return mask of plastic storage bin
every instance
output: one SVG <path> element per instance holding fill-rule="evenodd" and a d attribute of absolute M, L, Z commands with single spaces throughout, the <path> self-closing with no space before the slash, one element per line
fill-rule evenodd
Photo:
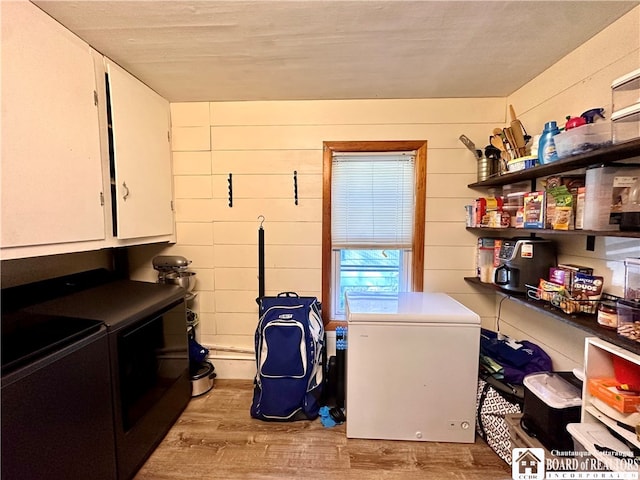
<path fill-rule="evenodd" d="M 492 283 L 494 278 L 494 256 L 495 238 L 478 238 L 477 249 L 477 277 L 484 283 Z"/>
<path fill-rule="evenodd" d="M 524 204 L 524 195 L 531 190 L 530 182 L 528 181 L 504 185 L 502 189 L 503 201 L 503 206 L 511 206 L 522 207 Z"/>
<path fill-rule="evenodd" d="M 509 429 L 510 440 L 512 449 L 519 448 L 541 448 L 545 450 L 545 457 L 550 458 L 551 454 L 538 439 L 527 434 L 521 426 L 522 413 L 517 413 L 515 414 L 509 414 L 505 415 L 505 421 Z"/>
<path fill-rule="evenodd" d="M 537 373 L 526 376 L 523 383 L 525 387 L 523 417 L 522 421 L 523 427 L 537 437 L 548 450 L 571 450 L 574 442 L 566 429 L 567 424 L 580 421 L 581 405 L 581 392 L 577 385 L 572 384 L 557 373 Z"/>
<path fill-rule="evenodd" d="M 611 85 L 612 91 L 612 111 L 616 112 L 626 107 L 640 102 L 640 68 L 614 80 Z"/>
<path fill-rule="evenodd" d="M 598 452 L 596 445 L 601 449 L 605 448 L 611 451 L 618 452 L 622 455 L 633 458 L 633 454 L 630 450 L 628 446 L 617 439 L 608 431 L 606 426 L 598 423 L 572 423 L 567 425 L 567 429 L 573 439 L 573 450 L 577 452 L 587 452 L 591 453 Z M 638 466 L 631 462 L 624 462 L 616 461 L 616 457 L 610 454 L 606 455 L 596 453 L 596 458 L 607 463 L 614 462 L 617 471 L 623 470 L 637 471 Z"/>
<path fill-rule="evenodd" d="M 628 300 L 639 299 L 640 301 L 640 258 L 625 258 L 625 291 L 624 298 Z"/>
<path fill-rule="evenodd" d="M 622 336 L 640 343 L 640 299 L 636 300 L 621 300 L 623 299 L 617 301 L 618 322 L 617 333 Z"/>
<path fill-rule="evenodd" d="M 510 172 L 520 171 L 526 169 L 536 166 L 537 156 L 530 155 L 530 156 L 521 157 L 513 159 L 508 161 L 507 166 L 507 170 Z"/>
<path fill-rule="evenodd" d="M 628 198 L 631 194 L 630 186 L 620 187 L 622 181 L 631 177 L 640 176 L 640 167 L 633 165 L 618 165 L 613 166 L 589 168 L 586 172 L 584 213 L 583 226 L 584 230 L 619 230 L 623 211 L 624 197 Z"/>
<path fill-rule="evenodd" d="M 575 155 L 603 147 L 611 143 L 611 124 L 607 122 L 598 122 L 584 125 L 565 131 L 553 137 L 555 144 L 557 153 L 559 158 Z"/>
<path fill-rule="evenodd" d="M 615 112 L 611 115 L 612 125 L 612 133 L 613 143 L 620 143 L 635 139 L 640 137 L 640 103 L 635 104 Z"/>

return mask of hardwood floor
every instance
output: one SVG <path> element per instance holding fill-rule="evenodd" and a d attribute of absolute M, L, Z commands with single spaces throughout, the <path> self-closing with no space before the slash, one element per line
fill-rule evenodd
<path fill-rule="evenodd" d="M 248 380 L 216 380 L 215 386 L 209 393 L 193 399 L 159 446 L 137 474 L 135 480 L 264 479 L 365 479 L 502 480 L 511 478 L 511 469 L 479 438 L 472 444 L 347 439 L 345 424 L 329 428 L 323 427 L 320 420 L 285 423 L 271 423 L 252 419 L 249 414 L 252 392 L 252 382 Z"/>

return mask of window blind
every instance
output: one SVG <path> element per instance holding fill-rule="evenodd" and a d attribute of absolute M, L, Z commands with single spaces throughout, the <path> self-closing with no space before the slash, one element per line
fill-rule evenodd
<path fill-rule="evenodd" d="M 411 152 L 384 154 L 334 154 L 332 161 L 332 184 L 331 188 L 332 208 L 332 248 L 374 248 L 379 247 L 410 248 L 412 244 L 414 211 L 414 174 L 415 154 Z"/>

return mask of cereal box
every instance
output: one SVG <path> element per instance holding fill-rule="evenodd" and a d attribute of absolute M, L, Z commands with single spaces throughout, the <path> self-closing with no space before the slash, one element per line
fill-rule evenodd
<path fill-rule="evenodd" d="M 535 191 L 533 192 L 529 192 L 524 195 L 524 228 L 537 228 L 541 229 L 545 227 L 545 191 Z"/>

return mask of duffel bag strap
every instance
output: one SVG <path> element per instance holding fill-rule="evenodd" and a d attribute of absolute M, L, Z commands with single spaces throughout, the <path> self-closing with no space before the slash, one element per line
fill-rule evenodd
<path fill-rule="evenodd" d="M 295 292 L 282 292 L 278 294 L 277 297 L 290 297 L 297 298 L 300 296 Z"/>
<path fill-rule="evenodd" d="M 481 413 L 484 403 L 490 387 L 491 386 L 486 382 L 482 389 L 481 395 L 478 402 L 477 415 L 477 419 L 479 430 L 480 435 L 483 440 L 487 441 L 487 434 L 484 427 L 482 419 Z"/>

